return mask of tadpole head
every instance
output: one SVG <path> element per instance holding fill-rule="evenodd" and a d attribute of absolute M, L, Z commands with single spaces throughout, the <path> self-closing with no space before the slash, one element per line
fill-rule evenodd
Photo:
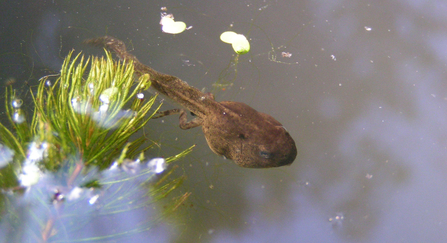
<path fill-rule="evenodd" d="M 242 139 L 239 148 L 233 148 L 233 159 L 239 166 L 251 168 L 265 168 L 278 167 L 292 164 L 297 156 L 297 150 L 295 142 L 287 131 L 282 126 L 269 129 L 265 133 L 261 132 L 258 134 L 253 134 Z"/>
<path fill-rule="evenodd" d="M 297 155 L 297 150 L 295 142 L 287 130 L 276 120 L 271 116 L 257 111 L 251 107 L 241 102 L 223 101 L 219 104 L 228 109 L 224 112 L 217 112 L 205 117 L 202 127 L 208 144 L 212 151 L 234 161 L 238 165 L 242 167 L 253 168 L 267 168 L 283 166 L 292 164 Z"/>

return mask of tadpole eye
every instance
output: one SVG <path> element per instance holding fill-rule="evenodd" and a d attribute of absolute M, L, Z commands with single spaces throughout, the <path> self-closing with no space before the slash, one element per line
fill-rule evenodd
<path fill-rule="evenodd" d="M 268 152 L 264 151 L 260 151 L 259 154 L 260 157 L 267 159 L 269 159 L 273 157 L 273 153 Z"/>
<path fill-rule="evenodd" d="M 244 139 L 247 137 L 243 134 L 241 132 L 238 136 L 238 138 Z"/>

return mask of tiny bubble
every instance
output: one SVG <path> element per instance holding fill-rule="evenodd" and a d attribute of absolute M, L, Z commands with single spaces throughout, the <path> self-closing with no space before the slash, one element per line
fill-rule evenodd
<path fill-rule="evenodd" d="M 14 118 L 12 118 L 14 122 L 19 124 L 24 122 L 25 121 L 25 117 L 22 112 L 14 112 L 13 117 Z"/>
<path fill-rule="evenodd" d="M 141 100 L 142 99 L 144 98 L 144 94 L 142 93 L 138 93 L 137 96 L 137 98 Z"/>
<path fill-rule="evenodd" d="M 19 99 L 14 99 L 12 102 L 12 104 L 13 108 L 18 109 L 22 106 L 23 102 L 23 100 Z"/>
<path fill-rule="evenodd" d="M 344 216 L 343 213 L 339 212 L 340 213 L 335 213 L 337 214 L 333 217 L 331 217 L 327 220 L 332 224 L 332 226 L 336 227 L 338 226 L 342 226 L 342 221 L 344 220 Z"/>

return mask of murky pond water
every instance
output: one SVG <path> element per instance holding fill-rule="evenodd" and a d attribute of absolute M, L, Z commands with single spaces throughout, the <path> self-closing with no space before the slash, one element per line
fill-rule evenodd
<path fill-rule="evenodd" d="M 150 121 L 146 128 L 151 138 L 162 144 L 147 151 L 146 157 L 171 156 L 197 143 L 193 152 L 175 163 L 177 167 L 171 178 L 185 177 L 181 185 L 165 198 L 152 204 L 144 204 L 145 190 L 138 191 L 139 181 L 124 186 L 137 191 L 124 204 L 142 203 L 127 212 L 116 211 L 106 201 L 126 196 L 114 187 L 97 208 L 87 201 L 74 206 L 67 205 L 65 213 L 84 215 L 75 225 L 61 217 L 50 218 L 35 205 L 39 203 L 51 213 L 50 195 L 7 195 L 3 215 L 12 207 L 24 215 L 15 224 L 0 222 L 0 236 L 15 239 L 17 233 L 35 234 L 25 239 L 39 239 L 51 218 L 54 224 L 49 240 L 58 242 L 108 236 L 97 240 L 107 242 L 409 242 L 443 242 L 447 240 L 446 211 L 447 155 L 447 4 L 443 1 L 394 1 L 377 3 L 372 1 L 222 1 L 213 3 L 184 1 L 73 1 L 8 1 L 2 9 L 0 82 L 6 85 L 14 78 L 13 86 L 23 94 L 42 76 L 60 71 L 63 59 L 71 49 L 99 55 L 101 51 L 82 44 L 83 40 L 107 34 L 124 40 L 140 61 L 162 72 L 178 76 L 194 87 L 214 92 L 217 100 L 241 101 L 276 118 L 288 129 L 298 146 L 298 156 L 291 166 L 269 169 L 250 169 L 242 168 L 212 153 L 208 147 L 199 128 L 185 131 L 179 129 L 176 116 Z M 247 36 L 252 50 L 234 62 L 235 55 L 231 46 L 220 41 L 220 34 L 229 29 Z M 192 28 L 178 35 L 164 34 L 159 26 L 161 7 Z M 171 203 L 186 195 L 190 195 L 168 215 L 162 214 Z M 167 102 L 162 109 L 177 107 L 174 103 Z M 233 86 L 218 86 L 215 82 L 228 84 Z M 21 228 L 21 232 L 10 231 L 15 227 Z"/>

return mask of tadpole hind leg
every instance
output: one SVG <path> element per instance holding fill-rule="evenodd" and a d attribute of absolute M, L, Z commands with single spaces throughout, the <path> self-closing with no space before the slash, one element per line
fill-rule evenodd
<path fill-rule="evenodd" d="M 202 119 L 198 117 L 196 117 L 190 121 L 187 120 L 187 113 L 185 110 L 181 109 L 173 109 L 164 111 L 156 113 L 159 114 L 155 116 L 151 119 L 157 119 L 166 116 L 176 114 L 180 114 L 179 119 L 179 127 L 184 130 L 190 129 L 201 125 L 202 123 Z"/>
<path fill-rule="evenodd" d="M 202 124 L 202 120 L 200 117 L 196 117 L 190 121 L 187 121 L 187 115 L 186 111 L 182 109 L 181 111 L 180 109 L 179 123 L 179 127 L 184 130 L 190 129 L 201 125 Z"/>
<path fill-rule="evenodd" d="M 151 118 L 153 119 L 156 119 L 171 115 L 176 114 L 177 114 L 181 113 L 181 109 L 170 109 L 172 110 L 160 111 L 162 112 L 158 112 L 156 113 L 158 114 Z"/>

